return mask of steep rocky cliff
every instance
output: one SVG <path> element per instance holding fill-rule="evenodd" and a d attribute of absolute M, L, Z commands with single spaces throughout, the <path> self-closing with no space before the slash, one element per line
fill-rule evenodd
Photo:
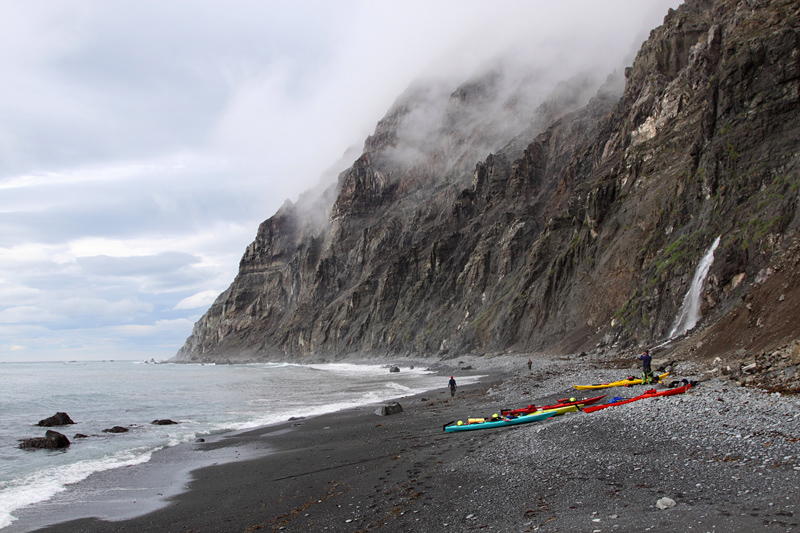
<path fill-rule="evenodd" d="M 365 143 L 363 154 L 328 190 L 288 203 L 260 226 L 255 240 L 245 251 L 237 278 L 199 321 L 176 359 L 184 361 L 299 360 L 347 355 L 430 354 L 453 357 L 465 352 L 606 350 L 653 344 L 666 339 L 699 261 L 716 237 L 721 237 L 703 293 L 703 318 L 690 339 L 674 348 L 704 358 L 734 351 L 773 350 L 800 339 L 798 268 L 800 113 L 800 6 L 789 0 L 690 0 L 666 16 L 662 26 L 652 31 L 623 80 L 612 75 L 601 85 L 588 76 L 567 80 L 553 91 L 537 84 L 536 73 L 511 72 L 503 64 L 453 89 L 432 82 L 416 84 L 401 96 Z"/>

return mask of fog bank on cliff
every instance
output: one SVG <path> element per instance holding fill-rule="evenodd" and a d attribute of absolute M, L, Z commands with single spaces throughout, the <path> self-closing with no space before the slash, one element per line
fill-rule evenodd
<path fill-rule="evenodd" d="M 243 255 L 238 276 L 197 324 L 178 357 L 179 361 L 336 358 L 344 355 L 419 354 L 455 357 L 464 352 L 614 350 L 645 345 L 666 337 L 703 253 L 718 236 L 721 241 L 701 296 L 705 326 L 721 320 L 762 290 L 764 273 L 791 256 L 798 226 L 798 103 L 800 71 L 797 25 L 800 9 L 785 0 L 751 6 L 731 0 L 694 0 L 669 13 L 641 47 L 622 84 L 612 75 L 602 84 L 589 73 L 571 75 L 558 84 L 549 63 L 497 60 L 453 88 L 427 78 L 412 86 L 394 104 L 365 143 L 362 154 L 325 193 L 288 204 L 260 226 L 257 237 Z M 794 341 L 796 327 L 772 331 L 770 344 Z M 732 342 L 753 347 L 768 341 L 749 334 Z M 328 215 L 309 219 L 308 210 Z"/>

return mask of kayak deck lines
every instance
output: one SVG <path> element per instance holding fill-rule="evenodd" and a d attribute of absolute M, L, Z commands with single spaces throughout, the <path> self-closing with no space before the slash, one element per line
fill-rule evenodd
<path fill-rule="evenodd" d="M 527 414 L 539 411 L 543 411 L 563 407 L 576 405 L 577 406 L 583 406 L 593 404 L 606 396 L 605 394 L 596 397 L 578 400 L 574 398 L 566 398 L 557 400 L 556 404 L 537 407 L 532 404 L 522 408 L 514 409 L 505 409 L 501 410 L 501 414 L 505 416 L 509 415 L 516 415 Z"/>
<path fill-rule="evenodd" d="M 629 377 L 629 378 L 606 383 L 590 385 L 573 385 L 574 388 L 578 390 L 586 390 L 606 388 L 622 386 L 629 386 L 642 384 L 644 379 L 640 378 Z M 656 377 L 659 381 L 670 374 L 667 372 Z"/>

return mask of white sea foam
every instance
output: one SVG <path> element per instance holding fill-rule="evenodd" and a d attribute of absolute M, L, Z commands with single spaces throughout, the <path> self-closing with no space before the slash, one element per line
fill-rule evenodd
<path fill-rule="evenodd" d="M 389 382 L 384 385 L 388 389 L 405 394 L 412 390 L 412 388 L 399 383 L 393 382 Z"/>
<path fill-rule="evenodd" d="M 35 472 L 23 479 L 11 481 L 0 489 L 0 528 L 7 527 L 16 520 L 12 513 L 21 508 L 50 499 L 54 495 L 65 490 L 67 486 L 83 480 L 93 473 L 111 469 L 139 464 L 149 461 L 152 453 L 155 449 L 149 450 L 131 450 L 120 452 L 98 460 L 90 461 L 80 461 L 64 467 L 43 470 Z"/>
<path fill-rule="evenodd" d="M 0 390 L 0 481 L 0 530 L 15 521 L 14 512 L 52 498 L 65 490 L 80 492 L 82 482 L 92 473 L 147 462 L 154 450 L 190 442 L 199 437 L 230 431 L 245 430 L 286 421 L 291 417 L 309 417 L 363 406 L 446 387 L 446 380 L 427 369 L 401 367 L 400 373 L 390 373 L 387 365 L 359 365 L 344 363 L 304 365 L 277 363 L 241 365 L 205 365 L 143 364 L 139 362 L 110 361 L 67 365 L 48 363 L 3 364 L 4 385 Z M 57 431 L 68 433 L 73 445 L 61 452 L 19 450 L 17 440 L 43 434 L 44 430 L 31 425 L 58 411 L 66 411 L 77 424 Z M 117 424 L 131 429 L 128 433 L 110 435 L 102 431 Z M 153 419 L 175 419 L 179 424 L 163 426 L 149 424 Z M 480 376 L 459 378 L 459 385 L 480 381 Z M 84 433 L 88 438 L 72 438 L 73 433 Z M 53 386 L 53 376 L 57 376 L 57 386 Z"/>

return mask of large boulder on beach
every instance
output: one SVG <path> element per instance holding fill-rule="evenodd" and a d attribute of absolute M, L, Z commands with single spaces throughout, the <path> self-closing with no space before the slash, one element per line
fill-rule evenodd
<path fill-rule="evenodd" d="M 47 430 L 45 436 L 26 439 L 20 441 L 19 448 L 24 449 L 62 449 L 70 446 L 70 441 L 66 436 L 58 432 L 50 430 Z"/>
<path fill-rule="evenodd" d="M 71 424 L 75 424 L 75 422 L 71 419 L 67 413 L 63 412 L 57 412 L 56 414 L 50 417 L 40 420 L 37 424 L 38 426 L 49 427 L 68 425 Z"/>
<path fill-rule="evenodd" d="M 375 410 L 375 414 L 379 416 L 386 416 L 395 414 L 403 412 L 403 408 L 399 403 L 395 402 L 390 404 L 381 406 Z"/>
<path fill-rule="evenodd" d="M 399 367 L 395 366 L 392 366 L 389 371 L 391 373 L 395 373 L 400 372 L 400 371 Z"/>

